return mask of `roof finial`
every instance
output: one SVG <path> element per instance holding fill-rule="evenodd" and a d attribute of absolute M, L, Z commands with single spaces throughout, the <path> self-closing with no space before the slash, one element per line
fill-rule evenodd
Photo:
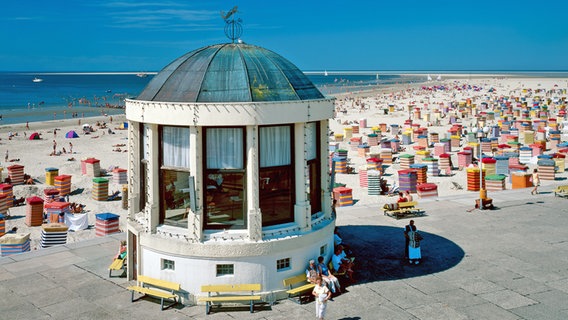
<path fill-rule="evenodd" d="M 223 11 L 220 12 L 222 18 L 226 23 L 224 30 L 226 36 L 234 43 L 236 39 L 239 39 L 242 34 L 242 28 L 241 24 L 242 20 L 239 18 L 235 20 L 234 14 L 237 13 L 237 6 L 234 6 L 230 11 L 226 13 Z"/>

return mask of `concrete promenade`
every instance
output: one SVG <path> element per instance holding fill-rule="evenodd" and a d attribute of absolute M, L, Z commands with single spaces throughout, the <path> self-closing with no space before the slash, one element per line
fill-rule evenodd
<path fill-rule="evenodd" d="M 413 218 L 424 237 L 422 244 L 423 262 L 419 265 L 410 265 L 402 259 L 404 248 L 402 229 L 409 219 L 396 220 L 383 215 L 378 204 L 338 208 L 337 222 L 344 240 L 351 245 L 357 257 L 357 283 L 346 288 L 347 292 L 329 302 L 327 319 L 499 319 L 568 319 L 568 200 L 553 196 L 553 186 L 543 186 L 539 195 L 531 196 L 530 189 L 511 190 L 489 193 L 498 209 L 484 211 L 472 210 L 477 193 L 432 199 L 418 199 L 421 208 L 426 211 L 426 216 Z M 253 315 L 245 309 L 225 308 L 206 317 L 203 306 L 178 306 L 161 312 L 156 300 L 143 299 L 131 304 L 126 278 L 109 278 L 107 268 L 125 234 L 118 235 L 0 258 L 0 319 L 264 319 L 315 319 L 315 303 L 299 305 L 287 300 L 259 307 Z"/>

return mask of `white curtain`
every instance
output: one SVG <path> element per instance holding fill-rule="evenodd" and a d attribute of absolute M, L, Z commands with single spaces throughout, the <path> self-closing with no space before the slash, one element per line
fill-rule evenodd
<path fill-rule="evenodd" d="M 305 142 L 307 159 L 305 160 L 312 160 L 317 158 L 317 125 L 314 121 L 305 125 L 305 137 L 306 141 Z"/>
<path fill-rule="evenodd" d="M 243 157 L 243 128 L 208 128 L 206 131 L 206 149 L 207 169 L 243 169 L 244 164 Z"/>
<path fill-rule="evenodd" d="M 291 164 L 291 141 L 290 126 L 276 126 L 272 127 L 260 127 L 260 167 L 269 167 L 287 165 Z"/>
<path fill-rule="evenodd" d="M 172 167 L 189 168 L 190 164 L 189 160 L 190 150 L 190 139 L 189 128 L 185 127 L 176 127 L 164 126 L 162 132 L 162 164 L 165 166 Z"/>

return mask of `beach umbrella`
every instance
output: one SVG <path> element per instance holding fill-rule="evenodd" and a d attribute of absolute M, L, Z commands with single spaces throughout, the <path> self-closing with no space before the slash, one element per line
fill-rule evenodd
<path fill-rule="evenodd" d="M 72 131 L 67 132 L 65 136 L 67 138 L 77 138 L 79 137 L 77 133 L 75 131 L 71 130 Z"/>
<path fill-rule="evenodd" d="M 36 132 L 35 132 L 30 135 L 29 140 L 38 140 L 40 139 L 40 135 Z"/>

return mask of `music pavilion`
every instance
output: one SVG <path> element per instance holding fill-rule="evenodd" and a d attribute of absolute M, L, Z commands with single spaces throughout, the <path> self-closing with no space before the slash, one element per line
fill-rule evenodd
<path fill-rule="evenodd" d="M 222 284 L 261 283 L 263 293 L 279 297 L 283 290 L 282 280 L 305 271 L 308 261 L 322 255 L 329 259 L 332 254 L 335 218 L 332 214 L 328 157 L 328 119 L 333 116 L 333 99 L 325 97 L 297 67 L 281 56 L 264 48 L 242 43 L 228 43 L 205 47 L 185 54 L 168 65 L 154 77 L 136 99 L 126 100 L 126 116 L 129 123 L 129 152 L 128 277 L 133 280 L 139 274 L 179 283 L 191 302 L 200 293 L 200 285 Z"/>

